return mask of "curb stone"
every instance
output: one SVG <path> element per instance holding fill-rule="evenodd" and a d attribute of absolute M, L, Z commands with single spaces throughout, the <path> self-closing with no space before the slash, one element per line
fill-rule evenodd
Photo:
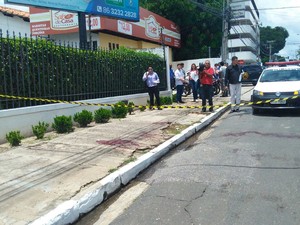
<path fill-rule="evenodd" d="M 54 209 L 45 215 L 28 224 L 31 225 L 61 225 L 73 223 L 78 219 L 81 214 L 84 214 L 89 212 L 98 205 L 102 203 L 106 198 L 114 193 L 132 180 L 140 173 L 171 150 L 199 131 L 206 127 L 221 115 L 230 107 L 230 102 L 224 106 L 218 109 L 213 113 L 203 118 L 200 122 L 188 127 L 179 134 L 176 135 L 147 153 L 141 156 L 135 161 L 128 164 L 122 167 L 118 170 L 110 174 L 90 187 L 75 196 L 70 200 L 64 202 Z"/>

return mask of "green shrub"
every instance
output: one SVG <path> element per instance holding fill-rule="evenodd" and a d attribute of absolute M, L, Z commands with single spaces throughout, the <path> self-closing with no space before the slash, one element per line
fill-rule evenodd
<path fill-rule="evenodd" d="M 112 117 L 117 118 L 125 118 L 128 112 L 128 108 L 125 103 L 120 101 L 121 102 L 116 103 L 112 108 Z"/>
<path fill-rule="evenodd" d="M 172 101 L 175 102 L 176 102 L 176 94 L 172 94 Z"/>
<path fill-rule="evenodd" d="M 33 134 L 38 138 L 36 139 L 42 139 L 44 137 L 45 133 L 46 132 L 48 127 L 49 127 L 49 124 L 44 122 L 41 123 L 40 121 L 38 124 L 39 125 L 33 126 L 32 127 Z"/>
<path fill-rule="evenodd" d="M 80 127 L 87 127 L 87 125 L 91 123 L 93 120 L 93 116 L 92 112 L 85 110 L 80 111 L 82 112 L 75 113 L 74 117 L 73 118 L 75 122 L 79 123 Z"/>
<path fill-rule="evenodd" d="M 94 112 L 94 118 L 96 123 L 107 123 L 112 116 L 112 111 L 108 109 L 102 108 L 99 109 Z"/>
<path fill-rule="evenodd" d="M 54 119 L 54 123 L 52 124 L 52 128 L 58 133 L 68 133 L 73 131 L 72 122 L 72 117 L 70 116 L 66 116 L 62 115 L 64 116 L 56 116 Z"/>
<path fill-rule="evenodd" d="M 142 111 L 142 112 L 146 110 L 146 106 L 142 105 L 143 106 L 139 106 L 140 111 Z"/>
<path fill-rule="evenodd" d="M 172 101 L 173 102 L 171 97 L 167 96 L 163 96 L 165 97 L 160 97 L 161 106 L 162 105 L 172 105 Z"/>
<path fill-rule="evenodd" d="M 128 112 L 131 116 L 131 112 L 132 114 L 134 110 L 134 103 L 133 102 L 129 102 L 128 105 Z"/>
<path fill-rule="evenodd" d="M 172 98 L 168 96 L 164 96 L 160 97 L 160 104 L 163 105 L 172 105 L 173 102 L 176 101 L 176 94 L 175 96 L 175 100 L 172 99 L 174 99 L 174 95 L 173 94 Z M 147 103 L 149 105 L 150 105 L 150 101 L 148 98 Z M 157 102 L 155 98 L 154 104 L 157 105 Z"/>
<path fill-rule="evenodd" d="M 6 133 L 6 138 L 8 142 L 9 142 L 11 146 L 19 146 L 19 143 L 20 145 L 22 138 L 23 140 L 23 136 L 21 136 L 20 131 L 13 131 L 9 132 L 7 135 Z"/>

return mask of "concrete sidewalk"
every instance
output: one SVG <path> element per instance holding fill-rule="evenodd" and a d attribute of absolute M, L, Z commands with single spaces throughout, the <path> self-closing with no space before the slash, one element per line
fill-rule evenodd
<path fill-rule="evenodd" d="M 76 221 L 81 214 L 86 213 L 99 204 L 116 191 L 136 177 L 139 173 L 165 154 L 174 147 L 178 145 L 192 135 L 208 125 L 226 110 L 226 106 L 216 109 L 214 113 L 201 113 L 201 109 L 181 109 L 147 110 L 143 112 L 136 110 L 133 115 L 129 115 L 123 119 L 112 119 L 106 124 L 93 124 L 86 128 L 76 128 L 74 133 L 58 135 L 53 132 L 48 133 L 42 141 L 31 138 L 25 139 L 19 147 L 11 148 L 6 144 L 0 146 L 0 225 L 14 225 L 33 224 L 37 225 L 48 224 L 67 224 Z M 214 105 L 224 105 L 230 98 L 214 97 Z M 190 96 L 184 99 L 187 106 L 195 105 L 199 106 L 201 101 L 193 103 Z"/>

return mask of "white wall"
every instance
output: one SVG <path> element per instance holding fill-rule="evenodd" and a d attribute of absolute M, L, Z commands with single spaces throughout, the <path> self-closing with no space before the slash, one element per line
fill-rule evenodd
<path fill-rule="evenodd" d="M 253 42 L 250 38 L 245 38 L 243 39 L 231 39 L 231 41 L 230 41 L 228 46 L 229 48 L 240 47 L 245 47 L 245 43 L 248 47 L 253 47 L 251 48 L 255 49 L 257 48 L 257 44 Z"/>
<path fill-rule="evenodd" d="M 23 35 L 24 37 L 25 33 L 29 36 L 30 36 L 30 23 L 26 21 L 25 22 L 22 18 L 15 16 L 11 17 L 7 16 L 0 12 L 0 29 L 2 29 L 3 36 L 6 37 L 6 33 L 8 29 L 10 36 L 14 35 L 13 34 L 14 31 L 18 37 L 20 32 L 22 37 Z"/>
<path fill-rule="evenodd" d="M 15 109 L 3 110 L 0 111 L 0 122 L 1 126 L 0 133 L 0 143 L 6 143 L 6 134 L 11 131 L 15 131 L 19 130 L 23 136 L 27 137 L 29 136 L 33 136 L 32 129 L 32 125 L 37 125 L 39 121 L 49 123 L 50 125 L 53 123 L 53 119 L 57 116 L 65 115 L 66 116 L 73 116 L 76 112 L 80 112 L 84 109 L 93 112 L 101 107 L 99 106 L 83 106 L 71 104 L 67 104 L 59 103 L 60 104 L 55 104 L 39 106 L 18 108 Z M 100 104 L 113 104 L 119 101 L 126 100 L 130 102 L 134 102 L 135 105 L 146 105 L 149 98 L 147 92 L 142 94 L 130 95 L 97 99 L 85 100 L 80 102 Z M 164 91 L 160 92 L 160 96 L 171 96 L 171 91 Z"/>
<path fill-rule="evenodd" d="M 245 61 L 245 63 L 252 63 L 257 62 L 257 56 L 251 52 L 249 51 L 244 51 L 242 52 L 230 52 L 229 55 L 230 60 L 233 56 L 237 56 L 239 60 L 240 59 Z"/>
<path fill-rule="evenodd" d="M 198 67 L 199 63 L 204 63 L 206 59 L 207 60 L 210 60 L 211 66 L 212 66 L 217 63 L 221 62 L 221 58 L 203 58 L 201 59 L 195 59 L 180 61 L 175 61 L 172 63 L 172 67 L 174 71 L 177 69 L 177 64 L 180 63 L 184 63 L 184 69 L 185 71 L 189 71 L 191 67 L 191 66 L 194 62 Z"/>
<path fill-rule="evenodd" d="M 75 47 L 75 42 L 78 47 L 79 47 L 79 33 L 71 33 L 69 34 L 64 34 L 50 35 L 50 39 L 55 40 L 56 43 L 57 41 L 57 44 L 60 40 L 63 46 L 64 42 L 65 42 L 66 46 L 69 41 L 70 44 L 74 43 L 73 44 Z M 92 41 L 97 41 L 98 43 L 98 47 L 100 46 L 99 39 L 99 35 L 95 33 L 92 33 L 91 36 Z M 90 35 L 88 31 L 87 32 L 87 40 L 89 43 L 90 39 Z"/>

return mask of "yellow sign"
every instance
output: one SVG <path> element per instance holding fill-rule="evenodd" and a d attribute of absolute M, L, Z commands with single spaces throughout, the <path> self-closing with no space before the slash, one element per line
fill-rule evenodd
<path fill-rule="evenodd" d="M 243 76 L 243 80 L 247 80 L 249 77 L 249 76 L 248 72 L 244 72 Z"/>

